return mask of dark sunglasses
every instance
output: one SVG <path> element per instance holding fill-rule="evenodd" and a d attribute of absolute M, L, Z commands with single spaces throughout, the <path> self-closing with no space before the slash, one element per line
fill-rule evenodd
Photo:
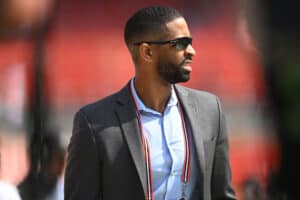
<path fill-rule="evenodd" d="M 188 45 L 192 45 L 192 38 L 190 37 L 180 37 L 182 38 L 177 38 L 172 40 L 164 41 L 144 41 L 133 43 L 135 45 L 139 45 L 143 43 L 158 45 L 171 44 L 178 50 L 182 50 L 186 49 Z"/>

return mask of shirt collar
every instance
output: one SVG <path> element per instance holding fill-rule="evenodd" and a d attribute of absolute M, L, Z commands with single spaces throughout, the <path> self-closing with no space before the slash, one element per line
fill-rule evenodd
<path fill-rule="evenodd" d="M 130 86 L 133 94 L 134 99 L 135 99 L 139 110 L 141 111 L 153 113 L 155 114 L 160 113 L 146 106 L 142 101 L 137 94 L 134 84 L 134 78 L 132 78 L 130 82 Z M 177 106 L 178 100 L 175 90 L 173 85 L 172 84 L 171 91 L 171 95 L 167 104 L 167 107 L 176 106 Z"/>

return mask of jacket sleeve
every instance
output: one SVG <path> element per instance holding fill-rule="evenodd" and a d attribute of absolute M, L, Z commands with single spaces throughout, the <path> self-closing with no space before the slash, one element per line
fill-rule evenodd
<path fill-rule="evenodd" d="M 219 99 L 217 98 L 218 107 L 219 113 L 219 132 L 217 138 L 216 145 L 216 149 L 214 158 L 214 162 L 212 176 L 212 199 L 215 200 L 235 200 L 236 198 L 231 182 L 231 172 L 228 151 L 229 151 L 228 138 L 226 129 L 225 120 L 223 113 L 221 109 L 221 105 Z"/>
<path fill-rule="evenodd" d="M 84 199 L 93 200 L 99 200 L 101 191 L 100 190 L 100 163 L 96 143 L 95 137 L 90 124 L 85 116 L 81 110 L 75 114 L 72 134 L 68 148 L 67 161 L 65 176 L 65 185 L 64 190 L 65 200 L 80 200 Z"/>

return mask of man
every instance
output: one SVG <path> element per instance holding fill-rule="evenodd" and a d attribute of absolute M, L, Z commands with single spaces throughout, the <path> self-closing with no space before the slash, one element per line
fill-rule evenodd
<path fill-rule="evenodd" d="M 125 40 L 135 65 L 135 77 L 120 91 L 93 104 L 84 107 L 75 115 L 73 132 L 69 147 L 69 151 L 65 179 L 65 200 L 90 199 L 117 200 L 121 199 L 128 200 L 171 200 L 188 199 L 192 200 L 229 199 L 235 199 L 235 195 L 231 185 L 231 175 L 228 158 L 228 143 L 219 101 L 214 95 L 186 88 L 175 84 L 188 81 L 192 70 L 191 64 L 195 51 L 192 46 L 192 39 L 186 21 L 178 11 L 172 8 L 164 7 L 147 7 L 136 12 L 127 22 L 125 28 Z"/>

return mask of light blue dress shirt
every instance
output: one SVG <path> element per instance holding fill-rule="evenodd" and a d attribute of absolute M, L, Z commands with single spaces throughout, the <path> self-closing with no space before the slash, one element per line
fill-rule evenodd
<path fill-rule="evenodd" d="M 160 113 L 144 105 L 137 94 L 134 85 L 134 78 L 131 81 L 131 88 L 141 114 L 141 120 L 144 131 L 150 146 L 150 156 L 152 168 L 152 180 L 154 196 L 154 200 L 179 200 L 182 196 L 182 182 L 181 178 L 183 167 L 185 154 L 184 147 L 184 139 L 181 115 L 178 106 L 178 99 L 175 91 L 173 87 L 172 88 L 171 96 L 163 113 Z M 189 200 L 194 188 L 195 190 L 197 175 L 196 177 L 195 154 L 192 150 L 191 178 L 186 187 L 185 194 L 186 194 L 185 199 Z"/>

